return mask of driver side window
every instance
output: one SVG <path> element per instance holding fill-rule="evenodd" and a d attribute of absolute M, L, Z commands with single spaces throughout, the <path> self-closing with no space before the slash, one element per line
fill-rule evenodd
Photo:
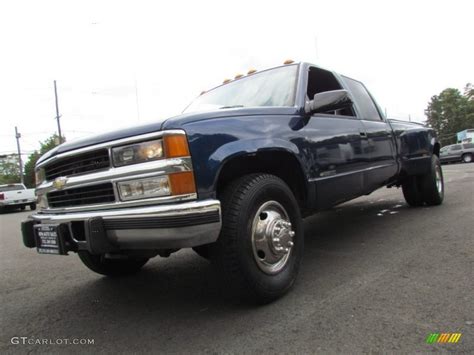
<path fill-rule="evenodd" d="M 307 100 L 313 100 L 315 94 L 328 91 L 337 90 L 343 89 L 343 88 L 333 74 L 329 71 L 314 67 L 310 67 L 308 75 Z M 355 116 L 353 109 L 351 107 L 333 111 L 325 112 L 325 114 L 348 116 Z"/>

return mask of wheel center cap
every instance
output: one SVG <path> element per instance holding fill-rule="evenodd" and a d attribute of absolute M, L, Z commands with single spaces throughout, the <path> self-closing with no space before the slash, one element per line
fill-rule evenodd
<path fill-rule="evenodd" d="M 269 224 L 267 231 L 267 239 L 269 242 L 271 249 L 277 254 L 284 254 L 289 252 L 290 248 L 294 245 L 293 240 L 295 233 L 291 228 L 292 227 L 291 223 L 286 221 L 283 219 L 278 219 Z"/>

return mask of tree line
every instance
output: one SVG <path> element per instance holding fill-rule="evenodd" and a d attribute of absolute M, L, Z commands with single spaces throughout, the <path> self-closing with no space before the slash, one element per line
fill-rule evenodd
<path fill-rule="evenodd" d="M 469 82 L 465 87 L 462 93 L 459 89 L 449 88 L 445 89 L 438 95 L 433 95 L 425 112 L 427 119 L 427 125 L 435 129 L 442 144 L 443 145 L 449 145 L 457 142 L 456 133 L 470 128 L 474 128 L 474 86 Z"/>
<path fill-rule="evenodd" d="M 40 145 L 40 149 L 35 151 L 29 156 L 24 165 L 24 179 L 25 185 L 29 188 L 35 188 L 35 175 L 34 168 L 38 159 L 44 154 L 55 147 L 59 144 L 59 135 L 54 134 L 47 139 L 39 143 Z M 7 184 L 20 182 L 18 158 L 13 159 L 5 159 L 0 162 L 0 184 Z M 65 141 L 65 137 L 63 135 L 63 142 Z"/>

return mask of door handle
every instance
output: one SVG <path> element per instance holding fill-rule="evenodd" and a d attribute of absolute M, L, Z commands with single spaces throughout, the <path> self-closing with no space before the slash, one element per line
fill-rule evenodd
<path fill-rule="evenodd" d="M 364 131 L 360 131 L 360 136 L 363 138 L 367 138 L 367 133 Z"/>

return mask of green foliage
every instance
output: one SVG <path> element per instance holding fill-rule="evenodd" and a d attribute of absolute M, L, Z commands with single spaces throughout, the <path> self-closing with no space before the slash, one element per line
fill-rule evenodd
<path fill-rule="evenodd" d="M 25 175 L 24 177 L 25 185 L 30 188 L 35 187 L 35 174 L 34 170 L 37 160 L 44 154 L 58 145 L 59 145 L 59 137 L 56 133 L 43 142 L 40 142 L 40 150 L 35 152 L 29 156 L 27 162 L 25 163 L 24 170 Z M 65 141 L 65 137 L 63 137 L 63 141 Z"/>
<path fill-rule="evenodd" d="M 4 157 L 0 161 L 0 184 L 5 184 L 16 183 L 20 182 L 19 169 L 18 156 L 9 155 Z"/>
<path fill-rule="evenodd" d="M 29 188 L 31 188 L 35 187 L 35 175 L 34 168 L 37 160 L 40 158 L 41 154 L 40 154 L 36 151 L 30 155 L 24 166 L 24 181 L 25 185 Z"/>
<path fill-rule="evenodd" d="M 456 143 L 456 133 L 469 128 L 474 128 L 474 87 L 469 82 L 466 86 L 462 94 L 458 89 L 448 88 L 444 90 L 438 95 L 432 97 L 425 112 L 428 125 L 436 130 L 442 145 L 446 145 Z"/>

